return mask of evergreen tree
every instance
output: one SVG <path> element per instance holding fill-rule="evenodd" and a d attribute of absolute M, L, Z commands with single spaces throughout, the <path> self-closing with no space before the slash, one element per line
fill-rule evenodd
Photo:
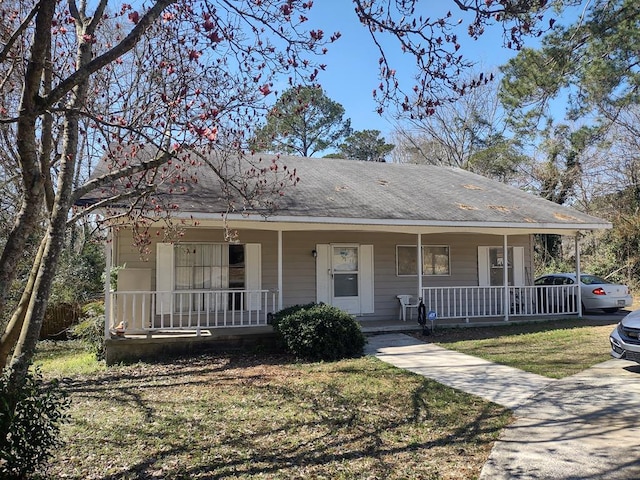
<path fill-rule="evenodd" d="M 339 156 L 346 158 L 367 161 L 384 162 L 387 154 L 392 151 L 395 145 L 386 143 L 385 139 L 380 137 L 381 133 L 379 130 L 363 130 L 354 132 L 344 140 L 346 141 L 340 145 L 340 152 Z"/>
<path fill-rule="evenodd" d="M 337 146 L 339 142 L 351 133 L 350 119 L 343 119 L 345 111 L 343 106 L 327 97 L 320 87 L 305 86 L 292 88 L 283 93 L 267 116 L 266 124 L 257 131 L 254 142 L 254 147 L 259 150 L 281 153 L 293 154 L 309 157 L 328 148 Z"/>

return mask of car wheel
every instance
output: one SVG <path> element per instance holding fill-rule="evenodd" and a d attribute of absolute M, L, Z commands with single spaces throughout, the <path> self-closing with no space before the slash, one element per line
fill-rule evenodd
<path fill-rule="evenodd" d="M 602 310 L 606 313 L 615 313 L 620 309 L 618 308 L 605 308 Z"/>

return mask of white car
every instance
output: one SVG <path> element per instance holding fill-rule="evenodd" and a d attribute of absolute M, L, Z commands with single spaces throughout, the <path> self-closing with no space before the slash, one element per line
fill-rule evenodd
<path fill-rule="evenodd" d="M 625 316 L 622 320 L 610 334 L 611 356 L 618 359 L 626 359 L 640 363 L 640 310 L 636 310 Z"/>
<path fill-rule="evenodd" d="M 627 285 L 613 284 L 595 275 L 587 274 L 581 274 L 581 280 L 580 284 L 582 304 L 583 310 L 602 310 L 607 313 L 614 313 L 621 308 L 631 306 L 633 300 Z M 534 282 L 535 285 L 572 285 L 576 283 L 576 277 L 575 273 L 554 273 L 540 276 Z"/>

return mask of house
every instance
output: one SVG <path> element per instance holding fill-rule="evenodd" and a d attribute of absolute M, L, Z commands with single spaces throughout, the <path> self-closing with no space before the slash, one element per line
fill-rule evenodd
<path fill-rule="evenodd" d="M 273 209 L 246 204 L 241 212 L 224 213 L 230 208 L 210 167 L 199 167 L 198 181 L 183 189 L 162 189 L 163 202 L 178 205 L 173 217 L 187 220 L 179 242 L 162 242 L 152 223 L 148 259 L 141 259 L 130 229 L 123 225 L 113 231 L 107 250 L 108 269 L 118 268 L 117 288 L 107 295 L 107 335 L 155 335 L 191 331 L 198 335 L 214 332 L 269 330 L 269 314 L 291 305 L 322 301 L 354 314 L 364 327 L 371 322 L 415 316 L 415 309 L 401 310 L 398 296 L 411 296 L 410 306 L 421 298 L 431 315 L 464 323 L 490 318 L 508 319 L 513 316 L 537 316 L 559 312 L 579 314 L 579 290 L 572 286 L 560 286 L 545 295 L 553 297 L 551 301 L 539 302 L 540 288 L 533 285 L 533 234 L 561 234 L 577 238 L 583 232 L 612 227 L 608 222 L 464 170 L 440 166 L 397 164 L 254 154 L 249 160 L 268 173 L 286 168 L 299 180 L 295 186 L 286 187 Z M 225 238 L 229 228 L 236 234 L 232 242 Z M 246 165 L 234 167 L 240 173 L 248 171 Z"/>

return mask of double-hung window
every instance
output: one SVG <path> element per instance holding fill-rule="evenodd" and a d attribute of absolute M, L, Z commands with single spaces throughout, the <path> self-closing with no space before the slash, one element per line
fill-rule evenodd
<path fill-rule="evenodd" d="M 156 309 L 157 313 L 197 311 L 218 311 L 228 309 L 244 309 L 259 310 L 262 304 L 261 293 L 262 264 L 261 257 L 261 245 L 257 243 L 236 244 L 224 243 L 182 242 L 178 244 L 160 243 L 156 244 L 156 288 L 159 293 Z"/>
<path fill-rule="evenodd" d="M 426 276 L 445 276 L 450 275 L 450 253 L 449 246 L 441 245 L 422 245 L 422 273 Z M 413 245 L 397 245 L 396 250 L 397 276 L 417 276 L 417 256 L 416 252 L 417 246 Z"/>

